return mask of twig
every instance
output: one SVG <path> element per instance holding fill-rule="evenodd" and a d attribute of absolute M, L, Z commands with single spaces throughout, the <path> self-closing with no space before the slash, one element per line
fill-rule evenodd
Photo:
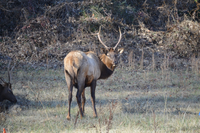
<path fill-rule="evenodd" d="M 76 126 L 79 114 L 79 111 L 78 111 L 76 116 L 74 124 L 74 129 Z"/>

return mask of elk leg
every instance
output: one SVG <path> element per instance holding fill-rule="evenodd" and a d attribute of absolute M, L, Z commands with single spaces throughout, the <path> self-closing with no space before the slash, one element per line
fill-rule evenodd
<path fill-rule="evenodd" d="M 84 83 L 85 79 L 84 77 L 80 75 L 77 80 L 78 84 L 77 92 L 76 97 L 79 109 L 80 114 L 81 116 L 81 120 L 83 116 L 83 111 L 81 105 L 81 98 L 82 92 L 83 92 L 85 88 L 84 89 L 85 85 L 85 81 Z"/>
<path fill-rule="evenodd" d="M 69 92 L 68 101 L 68 112 L 67 119 L 70 120 L 70 110 L 71 106 L 72 96 L 73 86 L 71 85 L 67 88 L 69 88 Z"/>
<path fill-rule="evenodd" d="M 95 94 L 96 84 L 96 80 L 93 80 L 91 84 L 91 98 L 93 109 L 93 116 L 96 117 L 97 117 L 97 114 L 95 104 Z"/>
<path fill-rule="evenodd" d="M 84 112 L 85 101 L 86 103 L 85 92 L 85 88 L 82 93 L 82 107 L 83 115 L 85 111 Z"/>
<path fill-rule="evenodd" d="M 81 96 L 83 92 L 84 94 L 85 86 L 85 70 L 79 69 L 77 73 L 78 73 L 77 76 L 77 85 L 78 83 L 77 88 L 77 92 L 76 97 L 79 109 L 81 120 L 82 118 L 83 117 L 84 117 L 82 108 L 81 103 Z"/>
<path fill-rule="evenodd" d="M 79 109 L 80 114 L 81 116 L 81 120 L 83 116 L 83 113 L 81 105 L 81 92 L 82 94 L 81 90 L 78 89 L 80 88 L 78 88 L 76 96 L 77 101 Z"/>
<path fill-rule="evenodd" d="M 70 120 L 70 110 L 72 98 L 72 94 L 73 88 L 72 81 L 68 74 L 67 74 L 65 70 L 65 78 L 67 83 L 69 95 L 68 96 L 68 112 L 67 119 Z"/>

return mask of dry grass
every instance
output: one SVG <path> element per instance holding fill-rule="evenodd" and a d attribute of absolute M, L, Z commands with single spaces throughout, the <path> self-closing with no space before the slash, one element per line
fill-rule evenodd
<path fill-rule="evenodd" d="M 108 132 L 172 132 L 199 132 L 200 124 L 198 112 L 200 112 L 198 103 L 200 94 L 199 81 L 199 75 L 196 70 L 197 65 L 193 65 L 193 69 L 181 70 L 170 70 L 165 63 L 161 70 L 143 71 L 133 69 L 133 66 L 129 67 L 117 68 L 114 74 L 107 80 L 102 80 L 98 81 L 96 96 L 96 100 L 98 115 L 97 119 L 93 118 L 92 113 L 93 115 L 89 89 L 86 90 L 86 97 L 87 99 L 85 111 L 85 116 L 82 120 L 76 117 L 78 110 L 75 96 L 76 90 L 74 88 L 71 113 L 72 117 L 71 121 L 67 121 L 66 117 L 67 113 L 67 101 L 68 93 L 62 69 L 52 70 L 53 69 L 45 70 L 15 70 L 13 73 L 13 88 L 18 100 L 18 105 L 11 105 L 7 102 L 3 102 L 9 105 L 9 109 L 1 113 L 2 119 L 0 124 L 0 129 L 6 128 L 7 132 L 88 132 L 97 132 L 101 133 Z M 190 62 L 196 64 L 197 60 L 197 59 Z"/>

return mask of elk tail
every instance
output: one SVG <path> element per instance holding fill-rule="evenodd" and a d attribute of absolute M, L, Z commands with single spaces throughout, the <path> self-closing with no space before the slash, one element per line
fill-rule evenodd
<path fill-rule="evenodd" d="M 67 70 L 63 71 L 67 74 L 65 75 L 68 75 L 71 79 L 72 81 L 73 77 Z"/>
<path fill-rule="evenodd" d="M 65 73 L 70 77 L 72 81 L 75 79 L 75 74 L 72 68 L 70 70 L 72 71 L 69 71 L 65 69 Z"/>

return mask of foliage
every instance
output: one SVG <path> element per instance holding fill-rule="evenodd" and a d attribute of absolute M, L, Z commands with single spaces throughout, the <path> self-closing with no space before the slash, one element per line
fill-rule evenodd
<path fill-rule="evenodd" d="M 193 54 L 196 54 L 199 50 L 198 32 L 193 32 L 191 25 L 195 25 L 196 30 L 199 30 L 199 2 L 192 0 L 187 1 L 181 0 L 177 1 L 171 0 L 167 1 L 159 0 L 150 0 L 152 1 L 138 0 L 133 1 L 131 0 L 98 0 L 86 1 L 40 0 L 33 1 L 31 0 L 13 0 L 9 1 L 0 1 L 0 54 L 4 56 L 8 56 L 15 59 L 15 61 L 26 63 L 42 63 L 49 64 L 49 62 L 56 62 L 61 65 L 62 60 L 69 51 L 77 49 L 85 51 L 92 49 L 96 51 L 100 46 L 96 36 L 100 25 L 102 25 L 102 30 L 103 40 L 110 46 L 114 44 L 118 36 L 117 30 L 120 26 L 124 35 L 120 46 L 126 47 L 128 53 L 136 49 L 138 50 L 133 52 L 138 56 L 139 51 L 141 47 L 150 48 L 156 51 L 159 49 L 159 54 L 163 54 L 167 49 L 170 55 L 176 55 L 176 57 L 189 57 Z M 123 59 L 127 63 L 126 54 Z M 147 52 L 151 55 L 151 50 Z M 188 26 L 184 26 L 185 23 Z"/>

